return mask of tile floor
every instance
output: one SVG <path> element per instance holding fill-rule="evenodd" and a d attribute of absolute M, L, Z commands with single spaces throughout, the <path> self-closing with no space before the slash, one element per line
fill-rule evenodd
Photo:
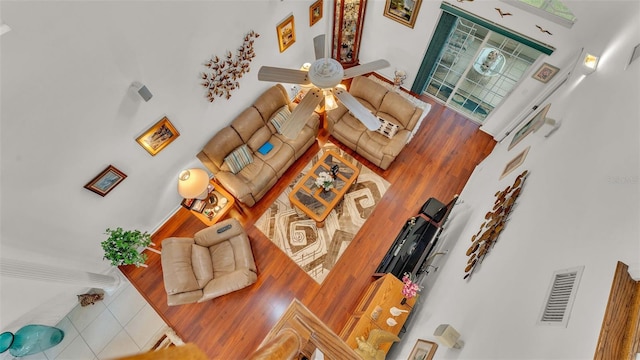
<path fill-rule="evenodd" d="M 54 347 L 44 352 L 30 356 L 21 358 L 28 360 L 94 360 L 111 359 L 148 351 L 168 328 L 162 319 L 129 282 L 123 276 L 123 284 L 112 294 L 105 294 L 104 300 L 82 308 L 79 304 L 56 326 L 64 331 L 65 335 L 63 341 Z"/>

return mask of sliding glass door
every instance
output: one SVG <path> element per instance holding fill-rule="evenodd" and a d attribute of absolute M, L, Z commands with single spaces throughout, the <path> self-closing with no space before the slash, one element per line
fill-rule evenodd
<path fill-rule="evenodd" d="M 516 36 L 511 36 L 505 29 L 487 28 L 485 23 L 447 12 L 443 12 L 422 64 L 412 90 L 434 97 L 453 109 L 480 123 L 508 96 L 538 57 L 543 53 L 538 46 L 531 47 L 531 41 L 524 41 Z"/>

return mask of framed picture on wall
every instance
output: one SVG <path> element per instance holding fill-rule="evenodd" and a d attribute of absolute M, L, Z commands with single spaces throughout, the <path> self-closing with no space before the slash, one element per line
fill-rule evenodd
<path fill-rule="evenodd" d="M 500 179 L 502 179 L 522 164 L 526 158 L 527 155 L 530 149 L 530 146 L 526 148 L 521 152 L 505 165 L 505 167 L 500 177 Z"/>
<path fill-rule="evenodd" d="M 383 15 L 400 23 L 411 28 L 414 28 L 415 23 L 421 4 L 422 0 L 409 1 L 397 0 L 386 0 L 386 2 Z"/>
<path fill-rule="evenodd" d="M 545 63 L 531 76 L 535 79 L 544 83 L 546 83 L 552 79 L 560 69 L 547 63 Z"/>
<path fill-rule="evenodd" d="M 128 176 L 110 164 L 109 166 L 100 173 L 84 186 L 87 189 L 104 197 L 108 193 Z"/>
<path fill-rule="evenodd" d="M 137 138 L 136 141 L 150 154 L 154 156 L 176 139 L 180 134 L 167 117 L 163 117 L 163 118 Z"/>
<path fill-rule="evenodd" d="M 544 123 L 546 119 L 546 116 L 551 105 L 551 103 L 549 103 L 542 108 L 536 111 L 532 117 L 521 127 L 517 131 L 507 149 L 510 150 L 514 147 L 528 135 L 533 132 L 537 131 Z"/>
<path fill-rule="evenodd" d="M 279 50 L 281 52 L 283 52 L 295 42 L 295 33 L 294 16 L 290 14 L 287 18 L 277 25 L 276 29 L 278 38 Z"/>
<path fill-rule="evenodd" d="M 438 344 L 434 342 L 421 339 L 418 339 L 411 352 L 409 356 L 408 360 L 431 360 L 437 350 Z"/>
<path fill-rule="evenodd" d="M 318 0 L 311 5 L 309 9 L 310 26 L 312 26 L 317 22 L 323 17 L 323 0 Z"/>

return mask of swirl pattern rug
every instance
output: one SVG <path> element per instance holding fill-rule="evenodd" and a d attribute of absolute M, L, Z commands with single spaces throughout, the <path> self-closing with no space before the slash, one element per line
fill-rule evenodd
<path fill-rule="evenodd" d="M 333 144 L 326 143 L 303 170 L 256 222 L 255 226 L 283 251 L 309 275 L 319 283 L 323 281 L 377 205 L 389 187 L 389 183 Z M 291 206 L 288 196 L 292 189 L 300 178 L 307 172 L 326 150 L 332 150 L 358 167 L 360 171 L 357 181 L 345 195 L 343 201 L 332 210 L 326 219 L 324 227 L 317 229 L 315 221 Z"/>

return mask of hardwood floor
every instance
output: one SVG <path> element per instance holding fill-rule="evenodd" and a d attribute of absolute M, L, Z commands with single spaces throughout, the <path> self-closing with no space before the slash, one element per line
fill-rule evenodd
<path fill-rule="evenodd" d="M 337 333 L 341 330 L 362 292 L 374 280 L 371 275 L 401 229 L 406 219 L 416 214 L 421 205 L 431 196 L 446 201 L 461 191 L 476 165 L 491 152 L 495 144 L 492 137 L 478 130 L 478 125 L 425 97 L 424 101 L 431 103 L 433 107 L 413 140 L 405 148 L 388 170 L 383 171 L 346 148 L 348 152 L 389 181 L 391 186 L 377 207 L 323 283 L 319 285 L 307 275 L 253 225 L 259 217 L 318 150 L 317 143 L 296 162 L 270 192 L 254 207 L 244 209 L 244 215 L 234 211 L 231 215 L 243 223 L 249 235 L 258 271 L 258 282 L 247 288 L 204 303 L 167 307 L 159 255 L 148 251 L 148 268 L 121 267 L 122 271 L 172 328 L 187 342 L 194 342 L 212 359 L 243 359 L 254 351 L 291 301 L 296 297 Z M 151 237 L 156 244 L 171 236 L 191 236 L 205 226 L 187 210 L 181 209 Z M 322 131 L 319 137 L 322 142 L 328 140 L 341 145 Z"/>

